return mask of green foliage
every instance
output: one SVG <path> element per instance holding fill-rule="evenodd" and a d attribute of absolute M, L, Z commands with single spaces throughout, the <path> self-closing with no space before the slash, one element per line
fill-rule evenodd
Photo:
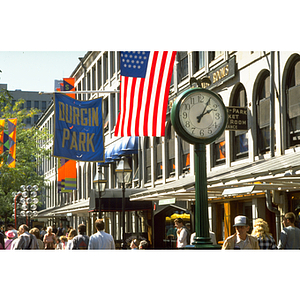
<path fill-rule="evenodd" d="M 22 121 L 33 116 L 40 111 L 34 108 L 33 108 L 28 111 L 25 109 L 21 109 L 22 105 L 25 101 L 24 99 L 17 100 L 13 104 L 12 97 L 7 90 L 2 90 L 0 93 L 0 119 L 17 118 L 16 141 L 16 168 L 9 168 L 5 162 L 7 161 L 8 151 L 0 154 L 0 161 L 4 162 L 0 167 L 0 219 L 8 223 L 13 212 L 13 199 L 12 192 L 19 192 L 21 184 L 30 185 L 38 185 L 40 190 L 45 186 L 45 182 L 43 176 L 37 174 L 37 161 L 41 158 L 45 158 L 50 159 L 50 149 L 45 149 L 44 146 L 51 141 L 52 137 L 46 129 L 40 130 L 35 127 L 29 129 L 25 129 L 25 125 Z M 5 129 L 7 129 L 7 122 L 5 122 Z M 39 145 L 43 144 L 43 148 Z"/>

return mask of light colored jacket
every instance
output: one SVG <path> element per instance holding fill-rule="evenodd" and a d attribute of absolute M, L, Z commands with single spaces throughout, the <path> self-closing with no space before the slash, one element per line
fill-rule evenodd
<path fill-rule="evenodd" d="M 90 237 L 89 242 L 88 248 L 89 250 L 94 249 L 108 249 L 110 250 L 115 249 L 115 245 L 113 237 L 109 234 L 103 231 L 98 231 L 98 232 L 94 234 Z"/>
<path fill-rule="evenodd" d="M 235 234 L 227 238 L 224 243 L 222 247 L 222 250 L 227 250 L 234 249 L 236 236 L 237 235 L 235 232 Z M 257 238 L 248 234 L 247 235 L 252 249 L 260 249 Z"/>

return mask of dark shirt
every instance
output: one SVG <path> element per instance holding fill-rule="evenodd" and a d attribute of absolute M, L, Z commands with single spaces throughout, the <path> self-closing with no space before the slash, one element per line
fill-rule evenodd
<path fill-rule="evenodd" d="M 0 250 L 4 250 L 5 248 L 4 236 L 2 232 L 0 232 Z"/>
<path fill-rule="evenodd" d="M 73 242 L 71 246 L 71 250 L 84 250 L 88 249 L 89 239 L 90 238 L 86 235 L 82 235 L 80 234 L 76 236 L 72 239 Z"/>

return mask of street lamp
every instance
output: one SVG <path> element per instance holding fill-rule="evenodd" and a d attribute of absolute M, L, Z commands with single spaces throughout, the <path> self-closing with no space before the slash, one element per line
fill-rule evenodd
<path fill-rule="evenodd" d="M 23 185 L 19 188 L 21 188 L 21 192 L 18 192 L 15 197 L 15 212 L 14 210 L 15 224 L 17 216 L 26 217 L 27 224 L 28 226 L 28 218 L 37 216 L 37 205 L 39 201 L 36 197 L 37 197 L 38 186 L 36 185 L 30 186 L 32 185 Z M 19 207 L 21 210 L 19 216 L 17 213 Z"/>
<path fill-rule="evenodd" d="M 107 181 L 108 180 L 105 180 L 104 174 L 100 172 L 99 168 L 98 171 L 95 175 L 93 182 L 93 186 L 96 191 L 98 192 L 99 198 L 99 220 L 101 217 L 101 192 L 104 192 Z"/>
<path fill-rule="evenodd" d="M 127 158 L 123 156 L 119 162 L 117 167 L 115 171 L 116 173 L 118 182 L 121 183 L 122 187 L 122 237 L 123 243 L 121 248 L 126 249 L 125 235 L 125 185 L 129 183 L 131 179 L 132 170 L 129 165 Z"/>

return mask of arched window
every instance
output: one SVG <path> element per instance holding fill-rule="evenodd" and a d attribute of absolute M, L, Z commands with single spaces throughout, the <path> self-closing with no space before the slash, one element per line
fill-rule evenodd
<path fill-rule="evenodd" d="M 256 115 L 256 130 L 257 154 L 260 155 L 264 154 L 270 150 L 270 75 L 269 71 L 265 70 L 259 75 L 259 77 L 257 81 L 255 93 Z"/>
<path fill-rule="evenodd" d="M 230 131 L 231 151 L 231 157 L 232 161 L 235 161 L 241 158 L 248 156 L 248 131 Z M 245 107 L 246 109 L 247 105 L 247 101 L 246 92 L 244 86 L 240 83 L 234 88 L 231 102 L 231 106 Z"/>
<path fill-rule="evenodd" d="M 166 153 L 167 177 L 171 177 L 175 176 L 175 132 L 173 127 L 170 122 L 166 128 L 166 147 L 167 149 Z"/>
<path fill-rule="evenodd" d="M 288 64 L 288 68 L 286 74 L 284 87 L 285 91 L 283 97 L 286 97 L 285 101 L 286 113 L 286 144 L 288 148 L 300 145 L 300 55 L 294 55 Z"/>

